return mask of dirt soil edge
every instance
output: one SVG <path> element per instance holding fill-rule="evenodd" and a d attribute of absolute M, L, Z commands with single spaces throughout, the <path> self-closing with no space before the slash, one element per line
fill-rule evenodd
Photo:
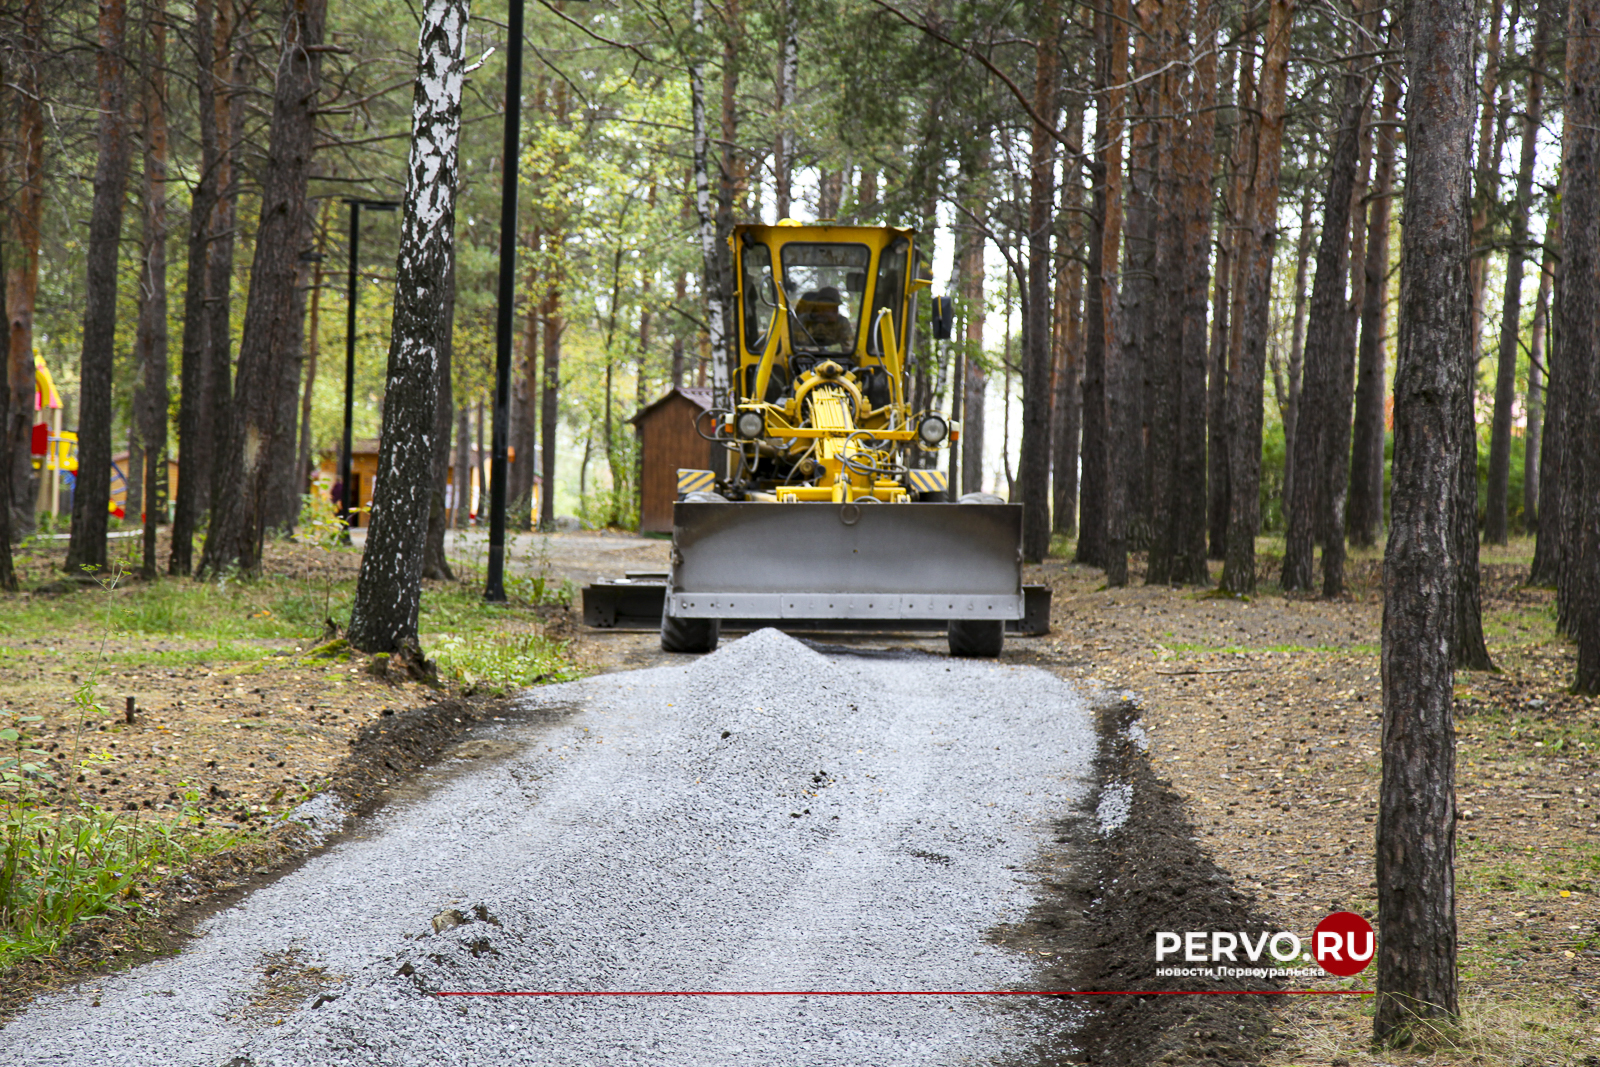
<path fill-rule="evenodd" d="M 1056 841 L 1065 848 L 1043 858 L 1039 885 L 1047 890 L 1022 924 L 996 939 L 1050 958 L 1041 976 L 1044 987 L 1083 990 L 1192 990 L 1196 980 L 1155 976 L 1154 935 L 1157 930 L 1261 930 L 1270 928 L 1251 895 L 1239 889 L 1200 844 L 1182 798 L 1157 776 L 1150 763 L 1137 704 L 1122 697 L 1103 697 L 1095 706 L 1101 748 L 1095 763 L 1097 786 L 1084 808 L 1059 820 Z M 1037 1048 L 1030 1064 L 1084 1063 L 1105 1067 L 1145 1067 L 1152 1064 L 1256 1065 L 1270 1045 L 1279 997 L 1206 995 L 1073 997 L 1088 1013 L 1080 1029 L 1052 1048 Z M 1128 798 L 1125 822 L 1106 833 L 1097 809 L 1108 792 Z M 1281 987 L 1276 981 L 1228 979 L 1207 986 L 1218 991 Z"/>
<path fill-rule="evenodd" d="M 141 892 L 144 905 L 137 913 L 101 916 L 82 923 L 51 957 L 22 962 L 0 973 L 0 1026 L 8 1025 L 35 996 L 180 951 L 193 936 L 195 924 L 286 874 L 339 839 L 341 833 L 313 835 L 291 818 L 263 836 L 204 857 Z M 350 752 L 339 762 L 323 795 L 332 795 L 349 816 L 366 816 L 388 800 L 390 789 L 437 760 L 474 725 L 496 717 L 508 707 L 503 697 L 451 697 L 427 705 L 384 714 L 349 740 Z"/>

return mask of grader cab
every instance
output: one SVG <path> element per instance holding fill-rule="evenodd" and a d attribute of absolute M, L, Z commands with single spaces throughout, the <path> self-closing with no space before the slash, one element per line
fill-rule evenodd
<path fill-rule="evenodd" d="M 895 228 L 797 224 L 788 219 L 776 226 L 744 225 L 732 231 L 737 311 L 726 359 L 733 376 L 722 402 L 701 418 L 701 433 L 727 448 L 725 470 L 680 470 L 671 561 L 661 616 L 661 644 L 667 651 L 700 652 L 714 649 L 724 620 L 794 629 L 944 624 L 952 655 L 999 655 L 1006 628 L 1026 615 L 1021 566 L 1021 507 L 982 493 L 951 500 L 937 455 L 959 436 L 959 427 L 936 410 L 915 410 L 908 396 L 907 356 L 913 349 L 917 292 L 930 284 L 919 276 L 914 231 Z"/>

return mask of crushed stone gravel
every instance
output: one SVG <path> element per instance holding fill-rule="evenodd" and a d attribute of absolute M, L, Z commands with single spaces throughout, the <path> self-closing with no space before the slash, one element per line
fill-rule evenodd
<path fill-rule="evenodd" d="M 516 743 L 509 755 L 445 775 L 429 795 L 384 809 L 302 867 L 213 918 L 183 954 L 44 999 L 0 1033 L 0 1064 L 136 1064 L 141 1067 L 463 1064 L 871 1065 L 995 1062 L 1069 1030 L 1080 1007 L 1024 997 L 439 997 L 445 991 L 970 990 L 1027 988 L 1039 980 L 1035 965 L 991 942 L 990 931 L 1025 916 L 1034 899 L 1027 872 L 1063 817 L 1086 806 L 1097 740 L 1087 703 L 1069 684 L 1038 669 L 912 653 L 863 653 L 811 646 L 764 629 L 697 660 L 536 690 L 520 698 L 521 717 L 480 735 Z M 284 958 L 311 974 L 298 1001 L 285 1005 Z M 435 934 L 435 917 L 459 912 Z"/>

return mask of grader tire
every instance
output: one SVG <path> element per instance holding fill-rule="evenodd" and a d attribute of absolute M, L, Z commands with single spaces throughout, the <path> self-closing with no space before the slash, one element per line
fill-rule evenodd
<path fill-rule="evenodd" d="M 681 618 L 669 616 L 664 613 L 661 620 L 660 639 L 661 648 L 666 652 L 702 654 L 714 651 L 717 646 L 720 634 L 720 619 Z"/>
<path fill-rule="evenodd" d="M 1004 637 L 1004 621 L 953 621 L 948 622 L 948 643 L 950 655 L 958 657 L 985 658 L 995 658 L 1001 654 Z"/>

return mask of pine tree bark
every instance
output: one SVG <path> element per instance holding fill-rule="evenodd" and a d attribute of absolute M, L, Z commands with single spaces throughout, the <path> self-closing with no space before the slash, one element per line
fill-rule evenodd
<path fill-rule="evenodd" d="M 166 193 L 168 144 L 166 113 L 166 6 L 164 0 L 155 0 L 150 6 L 148 68 L 143 105 L 145 128 L 144 161 L 144 239 L 139 328 L 136 343 L 144 376 L 139 396 L 139 434 L 144 455 L 142 577 L 152 581 L 158 576 L 157 527 L 166 520 L 158 507 L 164 495 L 160 490 L 167 476 L 167 426 L 168 418 L 167 211 Z M 130 507 L 126 510 L 130 518 L 138 515 L 140 510 Z"/>
<path fill-rule="evenodd" d="M 1392 516 L 1384 563 L 1385 607 L 1382 628 L 1383 734 L 1377 849 L 1379 928 L 1375 1040 L 1403 1046 L 1428 1020 L 1457 1015 L 1456 933 L 1453 870 L 1455 828 L 1453 690 L 1449 635 L 1454 622 L 1453 483 L 1461 442 L 1455 404 L 1464 387 L 1470 336 L 1468 173 L 1472 112 L 1469 90 L 1472 7 L 1461 0 L 1416 0 L 1409 9 L 1404 64 L 1411 83 L 1407 106 L 1407 160 L 1395 396 Z"/>
<path fill-rule="evenodd" d="M 100 0 L 97 28 L 98 61 L 97 72 L 99 111 L 97 157 L 86 261 L 85 303 L 80 370 L 78 469 L 73 497 L 72 528 L 64 569 L 71 574 L 100 572 L 107 566 L 106 537 L 110 482 L 113 366 L 117 309 L 117 260 L 129 163 L 129 148 L 126 125 L 126 80 L 125 67 L 126 13 L 124 0 Z"/>
<path fill-rule="evenodd" d="M 4 290 L 7 330 L 6 361 L 0 388 L 10 388 L 9 414 L 0 427 L 9 445 L 8 458 L 0 469 L 0 506 L 10 506 L 10 532 L 19 539 L 34 532 L 37 477 L 32 468 L 30 444 L 35 415 L 34 321 L 39 283 L 40 239 L 44 200 L 43 171 L 44 116 L 40 66 L 44 59 L 44 0 L 21 0 L 17 7 L 17 32 L 0 98 L 14 119 L 11 167 L 0 169 L 0 192 L 5 200 L 6 236 L 15 257 L 0 277 Z"/>
<path fill-rule="evenodd" d="M 548 530 L 554 527 L 555 478 L 557 457 L 561 351 L 561 339 L 565 323 L 561 311 L 561 290 L 558 276 L 553 269 L 547 280 L 547 287 L 540 315 L 543 325 L 543 368 L 541 390 L 541 443 L 540 528 Z M 560 253 L 562 235 L 558 232 L 548 235 L 553 256 Z"/>
<path fill-rule="evenodd" d="M 1074 164 L 1068 163 L 1062 194 L 1066 225 L 1058 239 L 1058 263 L 1053 335 L 1057 349 L 1053 406 L 1052 479 L 1052 532 L 1070 536 L 1077 532 L 1078 472 L 1078 443 L 1081 429 L 1082 323 L 1083 272 L 1078 256 L 1083 242 L 1082 187 Z M 1078 145 L 1082 144 L 1082 108 L 1073 111 L 1067 127 Z"/>
<path fill-rule="evenodd" d="M 1572 0 L 1569 9 L 1562 209 L 1563 267 L 1560 298 L 1558 373 L 1565 363 L 1565 444 L 1562 471 L 1567 532 L 1559 590 L 1568 630 L 1577 640 L 1578 652 L 1574 690 L 1591 694 L 1600 692 L 1600 499 L 1600 363 L 1594 352 L 1600 337 L 1595 316 L 1600 308 L 1600 134 L 1600 0 Z"/>
<path fill-rule="evenodd" d="M 1384 87 L 1376 142 L 1376 161 L 1364 267 L 1349 504 L 1349 537 L 1354 544 L 1370 548 L 1383 526 L 1383 484 L 1385 432 L 1384 394 L 1386 373 L 1383 339 L 1386 328 L 1386 305 L 1391 210 L 1398 137 L 1396 126 L 1401 89 L 1401 71 L 1388 65 L 1381 76 Z M 1398 23 L 1393 23 L 1389 35 L 1391 49 L 1400 47 Z"/>
<path fill-rule="evenodd" d="M 1285 382 L 1280 386 L 1278 382 L 1276 353 L 1273 360 L 1275 389 L 1285 435 L 1285 458 L 1281 494 L 1281 510 L 1286 518 L 1288 512 L 1288 503 L 1293 495 L 1296 467 L 1295 443 L 1298 433 L 1302 390 L 1308 303 L 1306 286 L 1308 266 L 1315 233 L 1312 221 L 1315 187 L 1308 183 L 1303 197 L 1297 243 L 1292 332 Z"/>
<path fill-rule="evenodd" d="M 1218 138 L 1223 150 L 1223 177 L 1215 249 L 1216 258 L 1211 311 L 1211 337 L 1207 371 L 1207 478 L 1208 506 L 1207 513 L 1208 559 L 1224 560 L 1229 502 L 1227 397 L 1228 357 L 1234 252 L 1238 222 L 1237 174 L 1240 164 L 1236 154 L 1241 144 L 1242 116 L 1237 106 L 1240 101 L 1236 50 L 1227 50 L 1219 85 L 1232 95 L 1222 106 L 1233 114 L 1230 123 Z"/>
<path fill-rule="evenodd" d="M 1348 337 L 1345 292 L 1348 269 L 1351 196 L 1356 177 L 1359 137 L 1366 85 L 1360 74 L 1347 70 L 1338 131 L 1330 157 L 1327 191 L 1323 206 L 1323 226 L 1313 283 L 1304 371 L 1295 441 L 1297 471 L 1289 508 L 1281 584 L 1285 591 L 1308 590 L 1314 586 L 1314 542 L 1323 540 L 1325 596 L 1342 592 L 1343 523 L 1333 521 L 1335 511 L 1342 521 L 1344 488 L 1342 476 L 1334 485 L 1333 456 L 1337 446 L 1336 420 L 1348 420 L 1348 367 L 1352 339 Z"/>
<path fill-rule="evenodd" d="M 395 652 L 418 648 L 417 624 L 430 504 L 433 498 L 441 354 L 449 345 L 451 307 L 449 298 L 468 0 L 429 0 L 423 11 L 413 109 L 412 134 L 396 283 L 379 460 L 372 514 L 348 634 L 351 646 L 369 652 Z"/>
<path fill-rule="evenodd" d="M 292 537 L 299 516 L 302 496 L 307 487 L 307 472 L 296 464 L 299 397 L 305 361 L 307 316 L 313 264 L 308 259 L 315 245 L 311 211 L 308 206 L 300 239 L 296 243 L 297 261 L 293 279 L 291 304 L 285 324 L 286 342 L 276 359 L 278 379 L 275 395 L 278 410 L 273 421 L 275 432 L 268 460 L 264 514 L 265 528 L 284 538 Z"/>
<path fill-rule="evenodd" d="M 1174 550 L 1171 580 L 1179 584 L 1210 585 L 1206 546 L 1207 524 L 1207 373 L 1208 357 L 1207 300 L 1211 279 L 1209 266 L 1212 226 L 1212 201 L 1217 83 L 1215 6 L 1212 0 L 1200 0 L 1194 9 L 1195 29 L 1192 41 L 1194 74 L 1190 81 L 1185 136 L 1179 146 L 1178 176 L 1182 201 L 1182 273 L 1181 340 L 1176 380 L 1178 400 L 1177 451 L 1173 482 Z"/>
<path fill-rule="evenodd" d="M 280 434 L 293 432 L 293 426 L 279 426 L 284 358 L 296 341 L 296 283 L 309 229 L 306 197 L 313 152 L 315 104 L 320 81 L 320 48 L 325 24 L 326 0 L 295 0 L 284 22 L 255 247 L 232 406 L 238 417 L 230 419 L 214 471 L 211 521 L 198 573 L 202 576 L 220 574 L 234 567 L 249 575 L 259 574 L 268 510 L 274 447 Z"/>
<path fill-rule="evenodd" d="M 960 493 L 982 492 L 983 482 L 987 375 L 974 355 L 981 353 L 986 319 L 984 266 L 983 261 L 984 238 L 973 230 L 985 225 L 988 217 L 987 196 L 974 185 L 967 185 L 973 218 L 972 226 L 960 229 L 957 234 L 957 260 L 960 278 L 958 291 L 962 301 L 965 323 L 964 343 L 967 351 L 963 389 L 961 480 Z M 986 168 L 987 156 L 984 152 L 972 170 L 980 176 Z"/>
<path fill-rule="evenodd" d="M 1020 495 L 1024 508 L 1022 548 L 1025 561 L 1040 562 L 1048 552 L 1050 536 L 1050 433 L 1052 348 L 1051 343 L 1051 238 L 1054 222 L 1055 130 L 1039 120 L 1055 121 L 1058 74 L 1058 40 L 1062 21 L 1057 0 L 1046 0 L 1038 15 L 1041 30 L 1036 50 L 1033 123 L 1030 155 L 1027 282 L 1022 357 L 1023 412 L 1019 470 Z"/>
<path fill-rule="evenodd" d="M 1557 203 L 1563 207 L 1547 222 L 1545 246 L 1554 261 L 1543 428 L 1540 452 L 1540 520 L 1530 572 L 1530 584 L 1559 588 L 1566 555 L 1567 522 L 1566 487 L 1566 411 L 1572 361 L 1566 355 L 1562 326 L 1566 271 L 1561 230 L 1565 215 L 1565 196 L 1558 195 Z M 1562 148 L 1564 158 L 1573 121 L 1569 114 L 1564 114 Z M 1558 595 L 1558 631 L 1563 632 L 1564 619 L 1560 615 L 1561 602 Z M 1562 191 L 1568 181 L 1563 166 Z"/>
<path fill-rule="evenodd" d="M 209 513 L 214 503 L 234 491 L 231 466 L 224 462 L 229 434 L 234 424 L 233 385 L 234 378 L 231 321 L 237 222 L 242 173 L 244 103 L 247 93 L 245 68 L 251 57 L 247 48 L 252 29 L 239 9 L 237 0 L 218 0 L 217 15 L 216 67 L 225 72 L 226 91 L 215 99 L 220 152 L 219 193 L 209 253 L 209 360 L 206 373 L 207 407 L 211 418 L 209 480 L 203 487 L 202 508 Z"/>
<path fill-rule="evenodd" d="M 209 493 L 214 444 L 209 406 L 213 311 L 210 307 L 213 219 L 219 205 L 223 167 L 218 121 L 217 83 L 225 76 L 217 43 L 217 23 L 213 0 L 196 0 L 192 24 L 197 93 L 196 119 L 200 137 L 199 171 L 191 192 L 181 349 L 178 431 L 181 465 L 174 500 L 173 526 L 168 568 L 170 574 L 188 576 L 193 570 L 193 535 Z"/>
<path fill-rule="evenodd" d="M 1547 59 L 1548 13 L 1554 4 L 1543 3 L 1537 12 L 1525 97 L 1518 176 L 1512 212 L 1505 277 L 1494 408 L 1492 420 L 1483 540 L 1491 544 L 1504 544 L 1508 541 L 1509 484 L 1511 464 L 1512 412 L 1521 327 L 1521 287 L 1528 235 L 1537 136 L 1542 122 L 1543 67 Z"/>
<path fill-rule="evenodd" d="M 1178 371 L 1182 346 L 1182 207 L 1177 173 L 1182 122 L 1179 112 L 1175 14 L 1179 5 L 1139 5 L 1138 11 L 1152 10 L 1155 20 L 1141 20 L 1141 45 L 1136 52 L 1135 79 L 1151 72 L 1141 104 L 1143 135 L 1130 163 L 1128 278 L 1123 287 L 1123 311 L 1130 339 L 1138 337 L 1145 401 L 1142 414 L 1148 530 L 1146 584 L 1166 584 L 1171 580 L 1178 516 L 1174 470 L 1178 447 L 1179 398 Z M 1141 270 L 1133 251 L 1142 244 L 1133 240 L 1137 217 L 1148 217 L 1150 238 L 1146 270 Z M 1141 288 L 1149 310 L 1135 318 L 1134 302 Z M 1147 273 L 1150 281 L 1142 286 L 1134 273 Z"/>
<path fill-rule="evenodd" d="M 1105 566 L 1108 453 L 1106 414 L 1106 328 L 1103 277 L 1104 222 L 1106 217 L 1107 129 L 1105 109 L 1097 106 L 1091 151 L 1085 159 L 1090 186 L 1084 295 L 1082 411 L 1078 535 L 1074 561 L 1096 567 Z M 1096 78 L 1102 92 L 1105 86 L 1106 42 L 1106 13 L 1097 5 L 1094 16 L 1094 37 L 1097 47 Z"/>
<path fill-rule="evenodd" d="M 308 298 L 309 306 L 305 346 L 305 365 L 298 418 L 299 438 L 295 467 L 301 492 L 313 492 L 313 468 L 314 435 L 312 423 L 314 388 L 319 369 L 320 351 L 320 305 L 326 273 L 325 266 L 333 197 L 322 199 L 317 226 L 315 252 Z"/>
<path fill-rule="evenodd" d="M 1524 522 L 1528 532 L 1536 532 L 1541 524 L 1541 472 L 1540 461 L 1545 402 L 1543 369 L 1545 365 L 1551 290 L 1555 266 L 1553 255 L 1547 243 L 1543 257 L 1530 341 L 1528 382 L 1525 406 L 1527 422 L 1525 436 L 1524 465 Z M 1555 227 L 1547 223 L 1547 241 Z"/>
<path fill-rule="evenodd" d="M 1101 230 L 1100 273 L 1096 280 L 1100 293 L 1103 326 L 1105 370 L 1104 381 L 1106 414 L 1105 529 L 1102 556 L 1108 586 L 1119 587 L 1128 585 L 1127 542 L 1130 505 L 1125 463 L 1138 429 L 1129 406 L 1134 385 L 1120 340 L 1118 269 L 1122 236 L 1123 184 L 1122 140 L 1128 69 L 1128 0 L 1110 0 L 1102 26 L 1106 52 L 1097 107 L 1107 113 L 1102 153 L 1104 202 Z"/>
<path fill-rule="evenodd" d="M 472 511 L 473 472 L 471 429 L 471 404 L 462 402 L 455 413 L 455 447 L 452 477 L 455 496 L 454 517 L 454 528 L 464 532 L 470 523 Z"/>
<path fill-rule="evenodd" d="M 1229 384 L 1230 448 L 1229 461 L 1230 508 L 1226 558 L 1220 586 L 1225 591 L 1239 596 L 1253 592 L 1255 587 L 1255 538 L 1260 528 L 1260 469 L 1266 341 L 1268 335 L 1271 270 L 1277 231 L 1276 221 L 1285 110 L 1290 31 L 1294 6 L 1293 0 L 1270 0 L 1259 91 L 1260 115 L 1249 193 L 1249 213 L 1240 234 L 1241 280 L 1244 308 L 1238 323 L 1241 336 L 1239 364 L 1230 367 Z"/>
<path fill-rule="evenodd" d="M 540 334 L 539 263 L 542 252 L 542 234 L 536 227 L 530 238 L 530 260 L 526 288 L 528 295 L 522 341 L 520 368 L 513 392 L 513 425 L 510 437 L 518 459 L 510 465 L 507 497 L 516 506 L 508 508 L 508 524 L 512 529 L 527 530 L 532 522 L 532 503 L 536 482 L 536 456 L 539 451 L 539 385 L 541 374 L 539 347 Z"/>
<path fill-rule="evenodd" d="M 12 550 L 11 496 L 12 488 L 9 479 L 0 478 L 0 591 L 16 592 L 18 588 Z M 6 386 L 0 389 L 0 428 L 7 427 L 12 393 L 7 383 L 0 383 Z M 12 446 L 9 435 L 0 433 L 0 472 L 9 472 Z M 9 322 L 6 286 L 0 283 L 0 322 Z M 5 278 L 5 242 L 0 240 L 0 280 Z M 0 84 L 4 84 L 4 79 L 9 72 L 3 58 L 0 56 Z"/>

